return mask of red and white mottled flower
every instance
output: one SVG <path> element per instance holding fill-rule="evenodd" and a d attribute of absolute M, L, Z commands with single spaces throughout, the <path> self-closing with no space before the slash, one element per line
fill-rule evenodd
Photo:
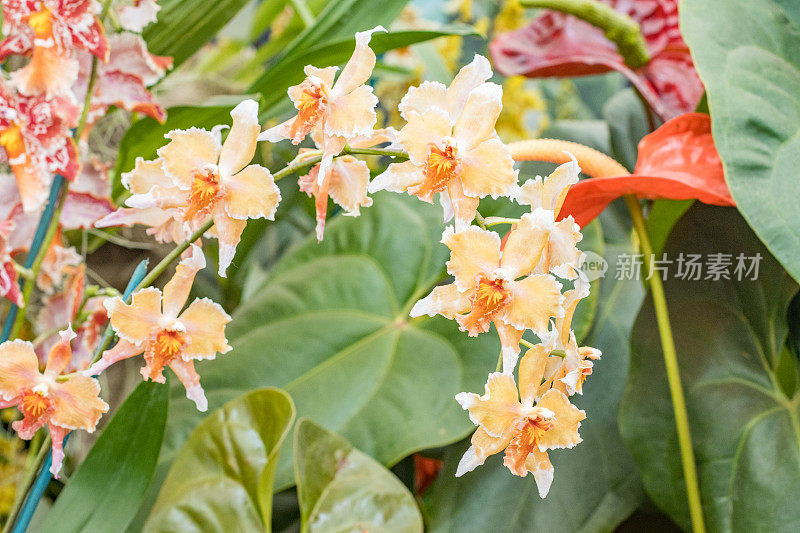
<path fill-rule="evenodd" d="M 333 162 L 329 173 L 321 181 L 319 178 L 320 164 L 315 165 L 308 174 L 299 178 L 299 186 L 300 190 L 315 198 L 316 218 L 316 231 L 318 240 L 322 242 L 327 212 L 329 196 L 338 205 L 342 207 L 348 216 L 359 216 L 361 207 L 369 207 L 372 203 L 372 199 L 366 195 L 370 179 L 370 171 L 368 165 L 363 161 L 349 155 L 336 158 Z M 353 138 L 348 144 L 353 148 L 367 148 L 388 142 L 393 143 L 396 137 L 396 133 L 392 127 L 375 131 L 372 135 Z M 305 150 L 300 150 L 301 156 Z"/>
<path fill-rule="evenodd" d="M 133 112 L 143 113 L 161 122 L 166 119 L 166 113 L 163 107 L 156 103 L 147 88 L 160 80 L 172 65 L 172 58 L 149 54 L 145 41 L 137 34 L 123 32 L 110 35 L 108 39 L 110 52 L 108 62 L 97 64 L 97 77 L 95 83 L 84 136 L 88 135 L 92 125 L 108 111 L 109 107 L 114 106 Z M 78 53 L 80 67 L 78 76 L 72 90 L 78 100 L 83 102 L 87 90 L 92 62 L 90 53 Z"/>
<path fill-rule="evenodd" d="M 319 130 L 323 156 L 318 175 L 318 182 L 323 182 L 335 156 L 341 151 L 350 139 L 370 135 L 377 119 L 375 108 L 378 102 L 371 87 L 365 84 L 371 76 L 377 58 L 369 46 L 372 34 L 378 31 L 386 31 L 381 25 L 368 31 L 355 33 L 356 47 L 350 59 L 334 82 L 338 67 L 319 68 L 308 65 L 304 70 L 307 77 L 301 84 L 289 88 L 288 93 L 298 111 L 297 115 L 283 123 L 262 132 L 258 139 L 275 142 L 290 138 L 293 144 L 298 144 L 310 133 Z"/>
<path fill-rule="evenodd" d="M 79 107 L 67 96 L 49 99 L 43 96 L 28 97 L 18 94 L 5 84 L 0 82 L 0 142 L 16 180 L 25 210 L 32 211 L 41 208 L 47 197 L 53 174 L 58 173 L 70 180 L 74 179 L 80 167 L 75 144 L 69 134 L 69 130 L 79 115 Z"/>
<path fill-rule="evenodd" d="M 161 7 L 157 4 L 156 0 L 134 0 L 133 5 L 123 5 L 118 8 L 119 21 L 123 29 L 136 33 L 141 33 L 144 28 L 151 23 L 157 21 L 157 14 Z"/>
<path fill-rule="evenodd" d="M 8 341 L 0 344 L 0 408 L 16 406 L 24 417 L 11 425 L 21 438 L 30 440 L 38 429 L 47 425 L 52 439 L 52 465 L 50 470 L 57 478 L 64 457 L 63 440 L 71 430 L 82 429 L 93 433 L 102 414 L 108 411 L 108 405 L 99 397 L 100 387 L 97 380 L 82 375 L 60 376 L 71 360 L 70 342 L 75 335 L 70 328 L 60 333 L 60 340 L 50 351 L 44 373 L 40 372 L 38 359 L 31 343 L 20 340 Z"/>
<path fill-rule="evenodd" d="M 54 331 L 71 323 L 77 336 L 72 343 L 72 358 L 64 371 L 68 372 L 82 371 L 87 368 L 100 341 L 102 330 L 107 321 L 106 309 L 103 305 L 104 297 L 97 296 L 89 298 L 84 302 L 85 288 L 85 263 L 71 270 L 69 278 L 60 292 L 47 296 L 34 324 L 38 334 Z M 36 348 L 37 356 L 45 364 L 47 355 L 60 338 L 54 334 L 41 342 Z"/>
<path fill-rule="evenodd" d="M 445 230 L 442 241 L 452 251 L 446 269 L 455 279 L 454 283 L 437 287 L 426 297 L 415 304 L 410 313 L 412 317 L 441 315 L 457 321 L 461 329 L 473 336 L 488 331 L 490 324 L 494 323 L 501 340 L 504 372 L 513 372 L 520 349 L 519 343 L 525 330 L 530 329 L 539 336 L 549 330 L 550 319 L 564 316 L 564 297 L 561 293 L 561 284 L 552 276 L 546 273 L 532 274 L 539 264 L 547 245 L 549 230 L 537 217 L 537 213 L 523 215 L 519 223 L 502 241 L 497 233 L 472 226 L 456 234 L 451 226 Z"/>
<path fill-rule="evenodd" d="M 14 227 L 13 221 L 3 219 L 0 223 L 0 295 L 8 299 L 18 306 L 22 306 L 23 302 L 22 295 L 18 280 L 18 276 L 14 261 L 11 256 L 11 250 L 8 243 L 8 239 L 12 232 Z"/>
<path fill-rule="evenodd" d="M 186 303 L 196 273 L 205 267 L 205 260 L 200 249 L 193 245 L 190 255 L 177 266 L 175 274 L 162 291 L 154 287 L 143 288 L 133 294 L 131 304 L 125 304 L 121 298 L 109 298 L 105 303 L 111 325 L 121 341 L 113 348 L 105 352 L 100 360 L 85 372 L 90 375 L 98 374 L 117 361 L 143 354 L 146 365 L 141 369 L 142 377 L 161 383 L 166 382 L 162 372 L 165 366 L 172 369 L 186 388 L 188 398 L 194 401 L 198 409 L 204 412 L 207 408 L 207 402 L 194 365 L 195 360 L 214 359 L 217 353 L 227 353 L 231 349 L 225 337 L 225 326 L 231 319 L 219 305 L 206 298 L 194 300 L 185 310 L 181 311 Z"/>
<path fill-rule="evenodd" d="M 585 417 L 585 413 L 574 406 L 562 392 L 552 389 L 546 392 L 536 402 L 536 392 L 543 376 L 545 359 L 529 352 L 522 358 L 521 366 L 532 367 L 520 381 L 519 392 L 512 375 L 503 373 L 493 373 L 489 375 L 483 396 L 464 392 L 457 394 L 456 399 L 463 408 L 469 411 L 470 420 L 479 427 L 472 437 L 472 444 L 459 463 L 456 476 L 460 476 L 483 464 L 487 457 L 505 450 L 504 464 L 514 475 L 525 477 L 529 472 L 533 474 L 541 498 L 545 497 L 549 491 L 553 478 L 553 467 L 549 459 L 548 450 L 573 447 L 582 441 L 578 433 L 580 423 Z"/>
<path fill-rule="evenodd" d="M 56 96 L 66 93 L 75 81 L 79 69 L 73 53 L 75 49 L 87 50 L 105 62 L 108 58 L 108 45 L 102 25 L 96 15 L 98 4 L 93 0 L 2 0 L 3 32 L 6 36 L 0 43 L 0 59 L 4 59 L 10 55 L 31 55 L 31 60 L 27 65 L 11 73 L 11 79 L 22 94 Z"/>
<path fill-rule="evenodd" d="M 399 132 L 398 139 L 409 155 L 410 161 L 392 164 L 370 184 L 369 191 L 388 190 L 396 192 L 407 192 L 427 202 L 432 202 L 433 195 L 438 193 L 445 212 L 445 222 L 455 216 L 456 229 L 460 231 L 469 225 L 475 217 L 480 198 L 491 196 L 495 198 L 508 195 L 517 182 L 517 174 L 509 150 L 498 137 L 495 131 L 495 124 L 502 107 L 502 87 L 485 81 L 491 77 L 489 62 L 477 54 L 472 63 L 462 68 L 449 87 L 437 82 L 424 82 L 419 87 L 411 88 L 400 104 L 400 113 L 408 122 Z"/>

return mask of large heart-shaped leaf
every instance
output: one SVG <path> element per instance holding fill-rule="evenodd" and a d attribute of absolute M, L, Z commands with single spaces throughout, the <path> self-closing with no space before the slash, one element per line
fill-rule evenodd
<path fill-rule="evenodd" d="M 628 227 L 609 210 L 601 218 L 606 235 L 606 258 L 613 265 L 599 284 L 599 305 L 593 327 L 585 343 L 602 349 L 603 355 L 585 386 L 583 396 L 574 397 L 575 403 L 587 412 L 587 419 L 581 423 L 580 433 L 584 441 L 574 449 L 556 451 L 551 454 L 555 472 L 552 488 L 545 500 L 540 499 L 532 475 L 525 479 L 513 476 L 502 464 L 502 454 L 490 458 L 485 465 L 457 480 L 454 476 L 456 466 L 468 444 L 462 443 L 447 449 L 444 468 L 424 501 L 430 531 L 486 531 L 505 532 L 528 531 L 570 532 L 577 531 L 610 531 L 638 507 L 642 491 L 632 458 L 626 453 L 617 430 L 616 415 L 628 368 L 628 335 L 643 294 L 640 282 L 633 280 L 617 281 L 613 269 L 614 259 L 621 253 L 632 253 Z"/>
<path fill-rule="evenodd" d="M 736 203 L 748 222 L 774 255 L 796 279 L 800 279 L 800 212 L 796 207 L 796 200 L 800 195 L 800 181 L 796 177 L 800 163 L 800 19 L 796 2 L 765 0 L 685 0 L 681 7 L 681 23 L 702 79 L 707 87 L 708 103 L 712 113 L 714 137 L 725 168 L 725 175 Z"/>
<path fill-rule="evenodd" d="M 340 434 L 384 464 L 392 464 L 415 450 L 447 444 L 463 437 L 472 427 L 452 397 L 459 391 L 481 387 L 487 372 L 494 369 L 500 349 L 496 334 L 488 333 L 472 339 L 457 329 L 456 323 L 442 318 L 409 320 L 408 313 L 413 304 L 443 278 L 447 249 L 439 243 L 443 227 L 440 207 L 390 193 L 376 195 L 374 204 L 358 218 L 338 217 L 326 228 L 325 240 L 319 245 L 311 236 L 286 255 L 272 270 L 268 282 L 252 293 L 235 313 L 227 334 L 234 351 L 214 360 L 196 365 L 212 409 L 245 391 L 265 386 L 279 386 L 291 394 L 299 413 Z M 181 398 L 171 410 L 167 449 L 177 449 L 197 422 L 200 416 Z M 292 455 L 288 452 L 281 455 L 276 484 L 282 488 L 293 483 Z M 173 391 L 177 397 L 186 394 L 176 387 Z"/>
<path fill-rule="evenodd" d="M 269 531 L 271 518 L 272 488 L 279 449 L 294 419 L 294 407 L 288 395 L 278 389 L 261 389 L 243 395 L 231 401 L 207 417 L 192 433 L 174 461 L 144 530 L 150 532 L 165 531 L 229 531 L 230 526 L 235 524 L 237 531 Z"/>
<path fill-rule="evenodd" d="M 156 467 L 162 443 L 168 412 L 168 386 L 156 383 L 141 383 L 121 406 L 114 417 L 103 430 L 101 435 L 76 473 L 72 476 L 39 530 L 58 532 L 104 531 L 113 532 L 123 530 L 134 516 L 141 502 Z"/>
<path fill-rule="evenodd" d="M 676 264 L 665 285 L 691 428 L 706 522 L 709 531 L 794 531 L 800 523 L 800 407 L 800 394 L 789 398 L 782 391 L 775 370 L 787 336 L 786 309 L 798 287 L 760 243 L 735 210 L 694 205 L 677 224 L 665 248 L 668 260 L 679 260 L 679 254 L 730 254 L 729 279 L 676 280 Z M 633 331 L 631 373 L 619 416 L 623 438 L 640 466 L 645 486 L 652 499 L 679 524 L 690 527 L 673 413 L 652 304 L 649 300 L 643 306 Z M 736 269 L 740 253 L 746 258 L 762 255 L 755 281 L 751 272 L 740 280 Z M 789 359 L 791 373 L 798 371 Z"/>
<path fill-rule="evenodd" d="M 298 421 L 295 431 L 295 470 L 304 532 L 327 533 L 346 531 L 359 531 L 404 533 L 423 532 L 422 518 L 413 496 L 397 477 L 372 458 L 356 449 L 343 438 L 306 419 Z"/>

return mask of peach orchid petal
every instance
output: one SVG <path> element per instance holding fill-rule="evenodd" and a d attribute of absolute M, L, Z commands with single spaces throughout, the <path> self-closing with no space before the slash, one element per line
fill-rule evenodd
<path fill-rule="evenodd" d="M 137 157 L 135 163 L 134 169 L 128 172 L 122 173 L 121 178 L 122 183 L 133 195 L 145 194 L 149 193 L 154 187 L 168 187 L 172 185 L 171 181 L 164 172 L 163 165 L 164 161 L 160 158 L 150 161 L 145 160 L 141 157 Z"/>
<path fill-rule="evenodd" d="M 518 375 L 519 373 L 519 388 L 523 403 L 531 404 L 535 401 L 538 391 L 543 379 L 549 355 L 551 351 L 550 347 L 540 343 L 527 351 L 520 361 Z"/>
<path fill-rule="evenodd" d="M 501 345 L 502 367 L 503 372 L 508 374 L 512 373 L 516 365 L 520 351 L 520 342 L 524 333 L 524 329 L 519 329 L 502 321 L 495 320 L 495 326 L 497 330 Z"/>
<path fill-rule="evenodd" d="M 0 399 L 7 401 L 12 400 L 19 396 L 22 390 L 27 387 L 39 376 L 39 363 L 32 346 L 31 342 L 17 340 L 0 343 Z"/>
<path fill-rule="evenodd" d="M 412 113 L 422 114 L 432 108 L 437 108 L 447 113 L 447 87 L 440 82 L 424 81 L 418 86 L 409 88 L 407 94 L 402 98 L 398 107 L 400 114 L 403 119 L 408 120 Z"/>
<path fill-rule="evenodd" d="M 470 419 L 473 423 L 483 428 L 490 437 L 502 437 L 518 418 L 525 415 L 525 410 L 519 401 L 517 388 L 512 375 L 497 372 L 489 374 L 485 388 L 485 393 L 482 397 L 476 394 L 463 392 L 456 395 L 456 399 L 463 409 L 468 410 Z"/>
<path fill-rule="evenodd" d="M 463 292 L 474 288 L 480 276 L 490 274 L 499 267 L 501 255 L 499 235 L 495 232 L 484 230 L 475 226 L 471 226 L 460 232 L 455 232 L 452 226 L 448 226 L 443 233 L 442 242 L 451 250 L 451 256 L 446 265 L 448 273 L 454 276 L 456 286 Z"/>
<path fill-rule="evenodd" d="M 461 179 L 464 191 L 467 195 L 480 198 L 490 195 L 494 198 L 507 195 L 512 191 L 517 182 L 518 171 L 513 168 L 514 162 L 507 147 L 498 139 L 491 139 L 481 143 L 473 149 L 463 153 L 460 157 L 463 168 Z"/>
<path fill-rule="evenodd" d="M 398 139 L 408 153 L 411 161 L 417 165 L 423 165 L 427 162 L 432 146 L 438 146 L 444 138 L 450 136 L 451 128 L 448 117 L 444 111 L 437 109 L 431 109 L 422 114 L 412 112 L 409 117 L 408 122 L 398 133 Z"/>
<path fill-rule="evenodd" d="M 225 207 L 221 204 L 217 204 L 213 209 L 211 215 L 214 222 L 214 227 L 219 243 L 219 267 L 218 272 L 221 277 L 226 277 L 226 272 L 234 257 L 238 243 L 240 242 L 241 236 L 246 226 L 246 220 L 241 220 L 233 218 L 227 214 Z"/>
<path fill-rule="evenodd" d="M 559 318 L 564 315 L 563 303 L 565 299 L 561 293 L 561 284 L 552 277 L 547 275 L 533 275 L 518 281 L 509 282 L 509 289 L 513 295 L 511 302 L 505 310 L 502 320 L 519 329 L 530 329 L 537 334 L 546 334 L 551 317 Z"/>
<path fill-rule="evenodd" d="M 190 341 L 183 351 L 183 360 L 194 359 L 214 359 L 217 353 L 226 353 L 231 350 L 225 337 L 225 325 L 232 319 L 221 306 L 207 298 L 194 300 L 180 316 L 179 319 L 184 326 Z"/>
<path fill-rule="evenodd" d="M 417 317 L 425 315 L 433 317 L 439 314 L 449 319 L 454 319 L 457 314 L 467 312 L 470 307 L 470 302 L 469 295 L 459 292 L 455 283 L 446 285 L 434 287 L 430 294 L 416 303 L 410 312 L 411 317 Z"/>
<path fill-rule="evenodd" d="M 471 195 L 465 194 L 461 180 L 456 179 L 451 181 L 450 185 L 447 188 L 440 196 L 445 195 L 448 197 L 455 221 L 455 225 L 456 231 L 462 231 L 470 225 L 476 216 L 480 199 Z M 447 215 L 444 220 L 447 222 Z"/>
<path fill-rule="evenodd" d="M 400 193 L 405 192 L 410 188 L 417 186 L 423 182 L 425 178 L 421 168 L 410 161 L 400 163 L 391 163 L 383 173 L 375 177 L 370 183 L 368 188 L 368 192 L 373 193 L 383 190 Z"/>
<path fill-rule="evenodd" d="M 344 156 L 336 159 L 329 179 L 330 183 L 329 192 L 331 199 L 345 210 L 347 215 L 359 216 L 361 207 L 368 207 L 372 205 L 372 199 L 367 196 L 367 189 L 370 178 L 369 168 L 365 162 L 350 156 Z"/>
<path fill-rule="evenodd" d="M 200 378 L 194 367 L 194 361 L 187 361 L 180 359 L 176 359 L 169 364 L 170 367 L 184 386 L 186 390 L 186 394 L 187 398 L 193 401 L 199 411 L 203 412 L 207 411 L 208 405 L 204 392 L 200 384 Z"/>
<path fill-rule="evenodd" d="M 241 220 L 260 218 L 273 219 L 281 198 L 280 191 L 268 169 L 259 165 L 249 165 L 237 174 L 223 180 L 225 199 L 225 211 L 230 217 Z"/>
<path fill-rule="evenodd" d="M 334 97 L 351 93 L 368 81 L 374 68 L 376 60 L 375 54 L 369 46 L 370 41 L 373 33 L 388 31 L 382 26 L 378 26 L 370 30 L 356 33 L 355 36 L 356 45 L 353 54 L 345 66 L 332 88 L 332 92 Z"/>
<path fill-rule="evenodd" d="M 456 118 L 462 113 L 471 92 L 489 79 L 492 75 L 491 67 L 488 60 L 483 56 L 476 54 L 472 62 L 462 68 L 451 83 L 447 90 L 447 110 L 450 116 Z"/>
<path fill-rule="evenodd" d="M 64 330 L 59 332 L 59 340 L 51 349 L 48 355 L 44 375 L 52 379 L 61 374 L 68 365 L 72 357 L 72 352 L 70 343 L 76 336 L 71 326 Z"/>
<path fill-rule="evenodd" d="M 538 443 L 540 450 L 563 448 L 571 448 L 582 441 L 578 433 L 580 422 L 586 418 L 585 413 L 570 403 L 567 397 L 559 391 L 551 389 L 542 396 L 541 400 L 537 403 L 537 407 L 548 409 L 554 413 L 554 424 L 551 429 L 544 432 Z"/>
<path fill-rule="evenodd" d="M 511 435 L 509 431 L 502 437 L 494 437 L 488 434 L 483 428 L 479 427 L 473 434 L 471 440 L 472 444 L 461 459 L 457 468 L 456 477 L 459 477 L 483 464 L 488 457 L 504 450 L 510 441 Z"/>
<path fill-rule="evenodd" d="M 552 217 L 541 219 L 539 214 L 548 212 L 540 210 L 532 214 L 524 214 L 517 225 L 509 232 L 505 239 L 502 255 L 500 262 L 501 267 L 508 272 L 509 279 L 516 279 L 520 277 L 529 275 L 539 263 L 547 242 L 549 231 L 548 223 L 552 226 Z"/>
<path fill-rule="evenodd" d="M 378 99 L 373 93 L 372 87 L 363 85 L 356 88 L 352 91 L 330 102 L 324 126 L 325 135 L 334 135 L 348 138 L 370 134 L 377 121 L 377 116 L 375 108 L 378 103 Z"/>
<path fill-rule="evenodd" d="M 304 73 L 309 77 L 313 76 L 316 77 L 321 81 L 323 86 L 329 89 L 333 87 L 335 76 L 340 67 L 332 66 L 322 68 L 318 68 L 311 65 L 304 66 Z M 293 97 L 293 101 L 296 105 L 297 102 Z M 299 96 L 298 92 L 294 93 Z"/>
<path fill-rule="evenodd" d="M 239 172 L 252 160 L 256 150 L 257 140 L 260 130 L 260 126 L 258 122 L 258 105 L 254 100 L 248 99 L 240 103 L 231 111 L 232 125 L 229 133 L 223 144 L 219 158 L 219 171 L 222 177 L 231 176 Z"/>
<path fill-rule="evenodd" d="M 547 247 L 549 270 L 561 277 L 567 279 L 573 279 L 577 277 L 583 254 L 577 247 L 577 243 L 583 239 L 579 227 L 570 216 L 554 224 L 553 230 L 550 234 Z"/>
<path fill-rule="evenodd" d="M 78 62 L 69 54 L 57 47 L 49 47 L 35 46 L 29 63 L 25 66 L 12 72 L 10 78 L 12 82 L 23 95 L 36 95 L 43 94 L 49 97 L 67 94 L 77 78 L 78 72 Z"/>
<path fill-rule="evenodd" d="M 83 372 L 85 376 L 94 376 L 98 375 L 113 364 L 117 362 L 143 353 L 145 349 L 145 345 L 137 345 L 121 338 L 118 343 L 112 348 L 104 352 L 102 358 L 96 362 Z"/>
<path fill-rule="evenodd" d="M 554 476 L 554 470 L 547 452 L 543 452 L 535 448 L 532 453 L 527 456 L 525 463 L 525 469 L 533 474 L 537 487 L 540 498 L 544 499 L 549 492 Z"/>
<path fill-rule="evenodd" d="M 185 304 L 189 296 L 196 274 L 206 266 L 205 258 L 201 249 L 193 243 L 190 247 L 190 255 L 182 260 L 178 264 L 174 275 L 165 285 L 163 291 L 163 313 L 165 317 L 176 318 Z"/>
<path fill-rule="evenodd" d="M 495 135 L 495 124 L 502 108 L 502 86 L 492 83 L 484 83 L 470 93 L 466 105 L 454 125 L 453 134 L 459 141 L 459 150 L 471 150 Z"/>
<path fill-rule="evenodd" d="M 221 146 L 218 137 L 208 130 L 193 127 L 186 130 L 172 130 L 164 136 L 171 141 L 157 150 L 158 156 L 163 159 L 163 167 L 166 173 L 175 180 L 175 184 L 186 191 L 191 187 L 196 173 L 217 165 L 221 150 Z"/>
<path fill-rule="evenodd" d="M 579 175 L 581 171 L 573 155 L 569 154 L 572 160 L 557 167 L 550 175 L 545 178 L 538 176 L 534 179 L 530 179 L 514 190 L 511 196 L 516 202 L 522 205 L 530 205 L 532 211 L 538 208 L 554 211 L 554 215 L 556 219 L 570 187 L 579 181 Z"/>
<path fill-rule="evenodd" d="M 68 380 L 53 387 L 52 394 L 54 405 L 54 410 L 50 420 L 52 424 L 71 430 L 83 429 L 90 433 L 94 431 L 102 414 L 108 411 L 109 407 L 99 396 L 100 392 L 100 385 L 96 379 L 84 376 L 72 376 Z"/>
<path fill-rule="evenodd" d="M 149 287 L 139 290 L 132 295 L 132 304 L 125 304 L 121 298 L 109 298 L 104 303 L 112 326 L 119 337 L 135 344 L 140 344 L 148 339 L 153 329 L 157 327 L 161 314 L 161 305 L 162 297 L 160 289 Z"/>

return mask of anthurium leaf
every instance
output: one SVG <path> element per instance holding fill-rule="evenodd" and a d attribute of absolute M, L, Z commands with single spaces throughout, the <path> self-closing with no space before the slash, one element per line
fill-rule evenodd
<path fill-rule="evenodd" d="M 573 449 L 553 451 L 550 456 L 555 468 L 553 484 L 546 500 L 540 499 L 533 477 L 521 478 L 512 475 L 503 465 L 502 453 L 492 457 L 484 465 L 460 478 L 453 477 L 459 460 L 468 446 L 467 442 L 449 447 L 445 455 L 444 468 L 423 501 L 429 530 L 433 532 L 466 531 L 490 531 L 505 532 L 528 531 L 571 532 L 611 531 L 638 507 L 642 494 L 642 488 L 632 459 L 623 447 L 616 425 L 617 410 L 628 370 L 628 337 L 636 312 L 643 297 L 643 291 L 639 280 L 615 280 L 614 259 L 621 253 L 633 253 L 628 228 L 618 230 L 625 224 L 613 218 L 614 212 L 609 209 L 601 218 L 606 236 L 606 257 L 612 269 L 591 289 L 600 295 L 595 321 L 585 344 L 602 349 L 603 355 L 585 385 L 583 395 L 571 398 L 588 416 L 581 424 L 580 432 L 583 442 Z M 482 392 L 483 384 L 469 391 Z"/>
<path fill-rule="evenodd" d="M 223 26 L 243 7 L 247 4 L 249 0 L 216 0 L 212 2 L 205 0 L 160 0 L 157 21 L 144 29 L 143 36 L 147 42 L 149 51 L 154 54 L 173 57 L 175 68 L 212 39 Z"/>
<path fill-rule="evenodd" d="M 327 41 L 297 53 L 285 55 L 267 70 L 250 88 L 250 92 L 262 92 L 265 104 L 264 110 L 268 110 L 288 97 L 286 91 L 290 86 L 301 83 L 305 76 L 303 69 L 306 65 L 327 66 L 343 64 L 350 58 L 355 47 L 355 40 L 351 34 L 346 37 L 332 42 Z M 455 24 L 446 26 L 433 30 L 416 30 L 396 31 L 389 33 L 377 33 L 372 36 L 370 46 L 376 54 L 445 36 L 458 35 L 474 35 L 476 32 L 474 28 L 468 26 Z"/>
<path fill-rule="evenodd" d="M 122 531 L 135 515 L 155 470 L 164 434 L 168 409 L 168 386 L 155 383 L 141 383 L 127 399 L 104 429 L 88 455 L 77 471 L 70 479 L 38 531 L 49 532 Z"/>
<path fill-rule="evenodd" d="M 757 2 L 746 0 L 686 0 L 681 5 L 681 25 L 701 77 L 706 86 L 709 106 L 712 112 L 714 138 L 725 168 L 725 175 L 737 205 L 747 221 L 773 254 L 796 279 L 800 279 L 800 212 L 796 208 L 796 198 L 800 197 L 800 180 L 795 179 L 800 160 L 800 23 L 796 2 L 765 0 Z"/>
<path fill-rule="evenodd" d="M 633 89 L 629 88 L 618 92 L 605 103 L 602 110 L 604 119 L 607 123 L 610 136 L 611 156 L 628 169 L 632 169 L 636 166 L 637 158 L 637 146 L 640 140 L 650 131 L 645 108 Z"/>
<path fill-rule="evenodd" d="M 675 266 L 664 284 L 687 405 L 706 524 L 709 531 L 794 531 L 800 522 L 800 422 L 800 396 L 786 397 L 775 374 L 787 336 L 786 310 L 798 287 L 758 240 L 735 210 L 694 205 L 675 227 L 665 248 L 668 259 L 677 260 L 680 254 L 701 254 L 706 262 L 712 253 L 731 254 L 730 279 L 683 280 L 676 277 Z M 641 469 L 645 487 L 652 500 L 681 526 L 690 527 L 674 418 L 652 303 L 649 299 L 643 306 L 633 331 L 631 372 L 620 412 L 621 434 Z M 757 277 L 736 272 L 738 254 L 748 258 L 761 254 Z"/>
<path fill-rule="evenodd" d="M 457 441 L 467 434 L 472 426 L 453 398 L 458 391 L 482 387 L 487 373 L 495 368 L 500 349 L 496 334 L 488 333 L 472 339 L 458 330 L 455 322 L 443 318 L 411 320 L 407 315 L 412 305 L 444 277 L 444 265 L 449 253 L 440 243 L 443 227 L 441 209 L 409 197 L 387 193 L 375 195 L 373 206 L 363 210 L 360 218 L 336 217 L 326 226 L 324 241 L 319 245 L 312 235 L 287 253 L 270 272 L 268 282 L 250 294 L 236 312 L 227 332 L 233 351 L 215 360 L 198 363 L 197 368 L 212 410 L 244 391 L 266 386 L 281 387 L 292 395 L 298 414 L 342 435 L 361 450 L 389 466 L 414 451 Z M 171 460 L 169 450 L 177 449 L 200 419 L 184 400 L 171 413 L 165 460 Z M 292 455 L 288 449 L 281 454 L 275 486 L 286 487 L 293 483 Z M 182 397 L 186 393 L 175 387 L 174 394 Z"/>
<path fill-rule="evenodd" d="M 343 438 L 306 419 L 300 419 L 295 429 L 295 474 L 303 524 L 302 531 L 313 531 L 317 533 L 330 533 L 344 531 L 358 531 L 402 533 L 423 532 L 422 518 L 413 496 L 398 478 L 379 463 L 354 447 Z"/>
<path fill-rule="evenodd" d="M 244 394 L 229 402 L 204 419 L 192 433 L 174 461 L 144 529 L 149 532 L 162 531 L 228 531 L 234 523 L 238 531 L 269 531 L 271 515 L 272 488 L 279 449 L 294 419 L 294 407 L 288 395 L 279 389 L 266 388 Z"/>

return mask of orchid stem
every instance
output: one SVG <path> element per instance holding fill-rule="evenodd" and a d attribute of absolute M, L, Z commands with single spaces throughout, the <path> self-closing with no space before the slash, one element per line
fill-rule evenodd
<path fill-rule="evenodd" d="M 692 527 L 695 533 L 705 533 L 704 519 L 695 459 L 693 450 L 688 416 L 683 389 L 680 377 L 677 355 L 662 281 L 659 276 L 650 276 L 649 283 L 659 331 L 667 377 L 674 413 Z M 629 209 L 644 258 L 644 266 L 650 273 L 650 265 L 653 255 L 653 249 L 648 234 L 643 211 L 638 199 L 631 195 L 626 195 L 624 199 Z"/>

